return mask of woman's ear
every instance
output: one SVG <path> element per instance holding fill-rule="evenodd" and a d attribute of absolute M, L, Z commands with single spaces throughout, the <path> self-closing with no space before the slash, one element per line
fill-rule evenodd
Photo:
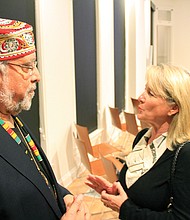
<path fill-rule="evenodd" d="M 168 116 L 170 116 L 174 115 L 179 112 L 179 109 L 177 104 L 176 104 L 172 105 L 172 106 L 168 113 Z"/>

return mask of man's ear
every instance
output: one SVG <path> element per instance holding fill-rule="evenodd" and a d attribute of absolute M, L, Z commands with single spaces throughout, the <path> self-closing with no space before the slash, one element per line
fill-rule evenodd
<path fill-rule="evenodd" d="M 170 116 L 174 115 L 179 112 L 179 108 L 177 104 L 174 104 L 169 111 L 168 114 Z"/>

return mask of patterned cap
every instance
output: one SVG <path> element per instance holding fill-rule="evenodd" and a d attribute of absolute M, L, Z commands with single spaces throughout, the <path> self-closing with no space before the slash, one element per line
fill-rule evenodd
<path fill-rule="evenodd" d="M 35 47 L 35 43 L 34 39 L 33 30 L 32 26 L 24 22 L 20 21 L 5 19 L 0 18 L 0 61 L 13 59 L 22 57 L 30 54 L 36 51 Z"/>

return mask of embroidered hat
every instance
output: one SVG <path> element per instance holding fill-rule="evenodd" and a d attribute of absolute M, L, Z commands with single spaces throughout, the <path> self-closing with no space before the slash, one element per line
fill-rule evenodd
<path fill-rule="evenodd" d="M 24 22 L 15 20 L 5 19 L 0 18 L 0 61 L 13 59 L 25 56 L 30 54 L 36 51 L 35 47 L 35 43 L 34 39 L 33 30 L 32 26 Z"/>

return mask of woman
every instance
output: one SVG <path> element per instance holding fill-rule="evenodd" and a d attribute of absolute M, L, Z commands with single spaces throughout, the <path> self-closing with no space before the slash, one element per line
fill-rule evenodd
<path fill-rule="evenodd" d="M 189 167 L 190 159 L 190 101 L 189 97 L 190 91 L 190 76 L 188 72 L 181 68 L 170 65 L 162 65 L 158 66 L 152 66 L 147 70 L 145 91 L 139 96 L 138 119 L 146 122 L 150 124 L 151 128 L 143 130 L 136 136 L 133 146 L 133 150 L 126 158 L 126 163 L 121 171 L 119 181 L 112 184 L 100 177 L 89 175 L 86 184 L 94 189 L 101 194 L 101 199 L 104 204 L 114 210 L 119 212 L 119 219 L 140 220 L 158 220 L 162 219 L 167 220 L 171 219 L 181 220 L 190 219 L 190 171 Z M 172 164 L 176 150 L 179 146 L 183 146 L 178 155 L 175 170 L 175 175 L 171 182 L 171 174 Z M 169 208 L 171 193 L 173 198 L 172 206 Z"/>

